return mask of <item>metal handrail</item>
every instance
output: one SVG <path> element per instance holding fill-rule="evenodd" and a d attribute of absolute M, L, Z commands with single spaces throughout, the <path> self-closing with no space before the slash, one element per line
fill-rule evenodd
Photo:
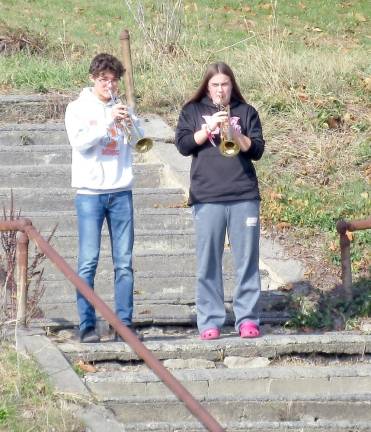
<path fill-rule="evenodd" d="M 133 350 L 176 396 L 179 400 L 183 401 L 188 410 L 203 424 L 208 431 L 213 432 L 221 432 L 225 430 L 197 400 L 192 395 L 162 364 L 142 342 L 119 320 L 115 314 L 84 280 L 79 277 L 69 265 L 43 237 L 39 233 L 32 224 L 31 220 L 27 219 L 18 219 L 10 221 L 0 221 L 0 231 L 17 231 L 21 233 L 17 239 L 17 250 L 20 249 L 17 254 L 21 261 L 17 271 L 19 287 L 18 287 L 22 303 L 19 314 L 21 322 L 25 324 L 27 297 L 26 289 L 27 271 L 27 259 L 28 239 L 33 240 L 37 246 L 53 263 L 79 291 L 100 313 Z"/>
<path fill-rule="evenodd" d="M 371 229 L 371 218 L 367 219 L 350 221 L 340 220 L 336 224 L 336 228 L 340 236 L 341 265 L 342 271 L 342 285 L 345 293 L 348 298 L 351 299 L 353 295 L 352 290 L 352 275 L 351 268 L 350 245 L 350 240 L 346 232 L 353 232 L 359 230 Z"/>

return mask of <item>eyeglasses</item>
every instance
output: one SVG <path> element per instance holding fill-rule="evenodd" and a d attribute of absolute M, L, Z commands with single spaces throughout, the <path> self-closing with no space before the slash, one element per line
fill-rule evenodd
<path fill-rule="evenodd" d="M 108 79 L 103 77 L 99 77 L 98 79 L 97 77 L 97 81 L 103 85 L 109 85 L 109 84 L 113 85 L 117 85 L 119 81 L 119 79 L 117 78 L 112 79 Z"/>

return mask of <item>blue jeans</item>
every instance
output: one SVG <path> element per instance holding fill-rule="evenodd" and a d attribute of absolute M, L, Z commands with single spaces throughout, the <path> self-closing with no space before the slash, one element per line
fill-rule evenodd
<path fill-rule="evenodd" d="M 259 250 L 259 233 L 260 229 L 259 216 L 260 202 L 256 200 L 193 204 L 193 211 L 196 233 L 197 277 L 196 295 L 197 317 L 197 324 L 200 332 L 210 328 L 221 328 L 225 322 L 226 314 L 224 303 L 224 296 L 222 266 L 226 230 L 227 231 L 233 257 L 236 283 L 233 298 L 233 309 L 235 317 L 235 327 L 237 331 L 242 323 L 249 320 L 259 325 L 258 311 L 257 307 L 260 294 Z"/>
<path fill-rule="evenodd" d="M 130 325 L 132 321 L 133 307 L 133 280 L 132 255 L 134 236 L 132 191 L 123 191 L 121 192 L 93 195 L 77 194 L 75 199 L 78 221 L 79 245 L 78 268 L 78 274 L 93 290 L 95 276 L 99 258 L 101 241 L 101 233 L 104 220 L 106 218 L 111 242 L 111 250 L 114 269 L 114 288 L 116 315 L 126 325 Z M 96 317 L 94 308 L 78 290 L 77 295 L 77 304 L 80 320 L 80 332 L 88 328 L 94 328 L 96 324 Z"/>

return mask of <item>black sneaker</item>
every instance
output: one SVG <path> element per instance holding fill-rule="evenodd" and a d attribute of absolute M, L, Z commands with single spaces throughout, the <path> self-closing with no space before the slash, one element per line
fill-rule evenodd
<path fill-rule="evenodd" d="M 143 335 L 137 331 L 137 329 L 133 326 L 126 325 L 128 326 L 125 326 L 133 332 L 131 333 L 134 333 L 140 341 L 143 341 Z M 115 332 L 114 341 L 117 342 L 125 342 L 121 336 Z"/>
<path fill-rule="evenodd" d="M 95 329 L 96 328 L 88 328 L 80 332 L 80 342 L 83 343 L 96 343 L 100 342 L 100 338 Z"/>

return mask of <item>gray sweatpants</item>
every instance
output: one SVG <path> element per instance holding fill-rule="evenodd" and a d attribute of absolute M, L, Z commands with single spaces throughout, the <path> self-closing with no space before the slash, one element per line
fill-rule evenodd
<path fill-rule="evenodd" d="M 225 234 L 227 230 L 234 262 L 236 282 L 233 298 L 233 308 L 235 316 L 235 327 L 237 331 L 244 321 L 252 321 L 259 325 L 257 314 L 257 304 L 260 292 L 259 253 L 259 243 L 260 227 L 259 218 L 260 202 L 255 200 L 215 203 L 201 203 L 193 205 L 193 211 L 196 233 L 197 279 L 196 293 L 197 323 L 200 332 L 210 328 L 221 328 L 225 322 L 226 314 L 224 303 L 224 294 L 222 272 L 222 262 L 225 240 Z"/>

